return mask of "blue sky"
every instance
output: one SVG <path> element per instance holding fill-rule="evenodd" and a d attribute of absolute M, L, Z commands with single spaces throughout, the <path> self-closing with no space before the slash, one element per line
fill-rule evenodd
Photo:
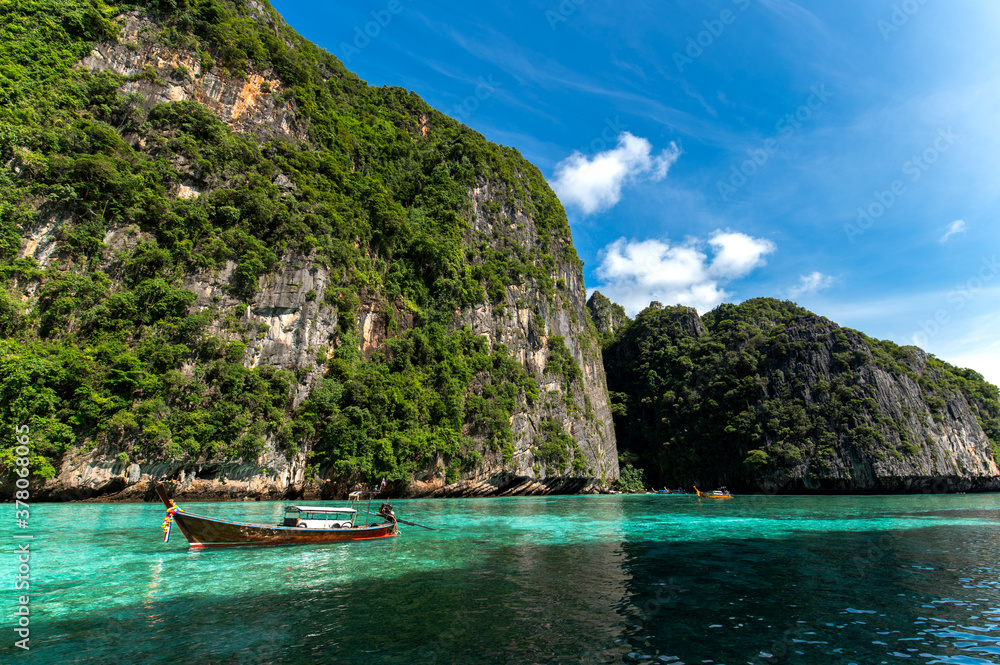
<path fill-rule="evenodd" d="M 588 289 L 599 289 L 634 315 L 652 300 L 690 305 L 704 312 L 719 303 L 766 296 L 792 300 L 839 323 L 900 344 L 916 344 L 947 361 L 975 369 L 1000 385 L 1000 129 L 1000 3 L 990 0 L 842 0 L 835 2 L 776 0 L 726 0 L 617 3 L 603 0 L 525 0 L 511 3 L 396 0 L 301 2 L 278 0 L 272 4 L 299 33 L 336 55 L 369 84 L 403 86 L 496 142 L 514 147 L 541 169 L 566 206 Z"/>

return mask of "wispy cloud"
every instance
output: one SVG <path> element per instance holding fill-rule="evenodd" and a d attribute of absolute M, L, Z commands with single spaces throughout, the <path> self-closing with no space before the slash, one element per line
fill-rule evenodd
<path fill-rule="evenodd" d="M 732 146 L 739 138 L 740 134 L 727 127 L 667 104 L 657 95 L 629 89 L 617 83 L 610 83 L 591 73 L 586 73 L 566 65 L 563 61 L 546 56 L 544 52 L 529 49 L 503 32 L 490 27 L 483 27 L 479 39 L 474 39 L 446 24 L 427 20 L 428 27 L 453 42 L 471 56 L 490 64 L 510 77 L 524 90 L 538 89 L 545 92 L 547 97 L 572 92 L 600 98 L 623 108 L 627 108 L 636 115 L 670 127 L 679 134 L 698 136 L 700 141 L 719 146 Z"/>
<path fill-rule="evenodd" d="M 802 275 L 798 284 L 788 289 L 788 297 L 793 299 L 804 295 L 812 295 L 819 291 L 830 287 L 835 281 L 833 277 L 814 270 L 810 275 Z"/>
<path fill-rule="evenodd" d="M 556 166 L 553 187 L 563 203 L 579 208 L 585 215 L 610 209 L 620 201 L 625 183 L 646 180 L 657 182 L 664 179 L 669 169 L 681 155 L 680 150 L 674 142 L 657 156 L 652 154 L 652 145 L 647 139 L 635 136 L 628 132 L 624 132 L 619 135 L 616 147 L 589 157 L 577 151 Z"/>
<path fill-rule="evenodd" d="M 828 31 L 822 20 L 818 18 L 815 14 L 805 9 L 796 3 L 789 0 L 761 0 L 761 4 L 788 21 L 799 26 L 805 26 L 817 32 L 826 35 Z"/>
<path fill-rule="evenodd" d="M 612 58 L 611 63 L 619 68 L 633 73 L 640 78 L 645 81 L 647 77 L 644 70 L 638 65 L 630 62 L 626 62 L 617 58 Z"/>
<path fill-rule="evenodd" d="M 707 102 L 701 94 L 691 88 L 686 80 L 682 80 L 682 86 L 686 94 L 699 102 L 707 113 L 713 117 L 717 117 L 718 113 Z"/>
<path fill-rule="evenodd" d="M 710 310 L 731 296 L 723 287 L 766 263 L 764 257 L 778 249 L 773 242 L 736 232 L 716 230 L 707 241 L 691 239 L 674 246 L 665 240 L 651 239 L 639 241 L 620 238 L 602 250 L 596 275 L 602 282 L 597 288 L 613 301 L 619 303 L 633 316 L 655 300 L 669 305 L 681 304 L 693 307 L 702 312 Z"/>
<path fill-rule="evenodd" d="M 960 233 L 964 233 L 967 229 L 966 224 L 963 220 L 956 220 L 949 225 L 946 232 L 939 240 L 939 242 L 943 243 L 953 236 Z"/>

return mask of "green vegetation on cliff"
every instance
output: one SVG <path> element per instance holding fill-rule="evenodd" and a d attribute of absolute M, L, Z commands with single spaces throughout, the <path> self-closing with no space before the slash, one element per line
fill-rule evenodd
<path fill-rule="evenodd" d="M 510 416 L 518 400 L 533 401 L 538 388 L 518 363 L 452 324 L 454 310 L 503 296 L 506 284 L 531 282 L 551 294 L 553 261 L 578 264 L 563 209 L 536 167 L 397 88 L 370 88 L 330 55 L 296 35 L 269 6 L 226 0 L 156 0 L 129 3 L 94 0 L 6 0 L 0 41 L 0 336 L 0 423 L 30 425 L 35 472 L 48 477 L 63 452 L 105 444 L 123 459 L 254 459 L 270 436 L 289 454 L 315 445 L 313 464 L 366 475 L 400 477 L 436 460 L 454 470 L 474 462 L 466 438 L 473 432 L 494 449 L 510 455 Z M 210 110 L 191 100 L 144 107 L 141 95 L 122 92 L 128 82 L 182 83 L 192 76 L 183 66 L 126 77 L 76 66 L 98 42 L 116 40 L 126 11 L 153 17 L 132 52 L 156 43 L 199 56 L 203 69 L 226 79 L 269 69 L 283 84 L 271 93 L 278 104 L 293 109 L 306 139 L 234 132 Z M 316 360 L 326 376 L 302 405 L 293 409 L 295 389 L 312 368 L 244 367 L 246 347 L 266 331 L 246 327 L 240 319 L 265 276 L 294 254 L 330 269 L 332 286 L 306 299 L 336 309 L 340 327 L 331 357 Z M 488 182 L 504 203 L 489 214 L 524 212 L 535 224 L 539 244 L 529 249 L 509 239 L 490 243 L 470 232 L 471 188 Z M 368 362 L 357 356 L 356 318 L 361 301 L 405 304 L 415 322 Z M 184 289 L 185 277 L 222 270 L 230 262 L 236 265 L 226 289 L 241 306 L 194 308 L 195 294 Z M 26 234 L 50 227 L 56 249 L 43 268 L 32 258 L 16 259 Z M 0 431 L 0 465 L 9 465 L 14 435 L 8 427 Z M 111 230 L 130 237 L 124 249 L 111 250 L 105 243 Z M 181 184 L 197 186 L 200 197 L 177 198 Z M 295 190 L 276 184 L 283 175 Z"/>
<path fill-rule="evenodd" d="M 587 303 L 588 308 L 603 347 L 613 340 L 617 331 L 628 323 L 629 319 L 623 306 L 613 302 L 598 291 L 594 291 Z"/>
<path fill-rule="evenodd" d="M 452 483 L 460 470 L 468 470 L 482 458 L 467 436 L 463 436 L 463 425 L 487 442 L 488 448 L 509 458 L 514 453 L 510 421 L 519 393 L 532 402 L 538 398 L 538 386 L 500 344 L 491 354 L 484 340 L 465 328 L 450 334 L 436 324 L 388 341 L 384 350 L 372 361 L 364 362 L 353 346 L 344 345 L 328 363 L 330 371 L 297 412 L 289 427 L 289 445 L 305 442 L 316 445 L 313 464 L 319 468 L 330 467 L 335 475 L 343 477 L 357 472 L 366 477 L 388 472 L 390 480 L 408 480 L 411 474 L 433 467 L 439 461 L 448 465 L 446 477 Z M 468 390 L 471 383 L 479 385 L 476 391 Z"/>
<path fill-rule="evenodd" d="M 936 425 L 968 415 L 972 423 L 978 422 L 990 440 L 994 458 L 1000 463 L 1000 402 L 997 390 L 974 371 L 957 369 L 912 347 L 901 347 L 840 327 L 789 302 L 761 298 L 734 305 L 725 304 L 699 318 L 694 310 L 681 307 L 649 307 L 617 334 L 603 350 L 620 448 L 638 456 L 655 484 L 684 485 L 700 482 L 743 486 L 851 488 L 855 462 L 914 463 L 919 458 L 932 465 L 942 453 L 929 439 Z"/>

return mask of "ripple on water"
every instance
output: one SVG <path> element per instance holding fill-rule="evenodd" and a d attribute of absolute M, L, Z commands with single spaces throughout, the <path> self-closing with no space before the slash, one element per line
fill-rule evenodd
<path fill-rule="evenodd" d="M 43 505 L 35 508 L 44 519 L 33 540 L 34 612 L 38 619 L 38 647 L 18 663 L 239 662 L 240 654 L 262 653 L 262 663 L 508 663 L 753 663 L 860 664 L 906 662 L 1000 665 L 1000 548 L 994 519 L 1000 500 L 995 494 L 959 497 L 736 497 L 728 506 L 654 497 L 569 497 L 393 502 L 404 519 L 448 527 L 440 532 L 406 528 L 402 537 L 384 541 L 311 547 L 189 552 L 175 536 L 168 545 L 158 539 L 163 508 L 151 505 Z M 277 521 L 283 504 L 199 504 L 197 511 L 247 521 Z"/>

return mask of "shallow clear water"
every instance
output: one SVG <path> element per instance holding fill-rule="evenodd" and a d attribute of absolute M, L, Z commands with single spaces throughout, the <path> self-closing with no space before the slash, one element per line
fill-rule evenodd
<path fill-rule="evenodd" d="M 810 664 L 944 663 L 958 665 L 1000 664 L 1000 494 L 885 497 L 738 497 L 730 501 L 651 495 L 395 501 L 396 513 L 405 520 L 448 527 L 438 532 L 404 526 L 402 537 L 346 544 L 191 552 L 178 529 L 162 544 L 162 505 L 39 504 L 31 507 L 31 544 L 31 651 L 15 650 L 11 617 L 16 605 L 13 506 L 7 503 L 0 526 L 4 627 L 0 663 L 248 663 L 621 663 Z M 278 523 L 284 503 L 181 503 L 187 510 L 242 521 Z"/>

